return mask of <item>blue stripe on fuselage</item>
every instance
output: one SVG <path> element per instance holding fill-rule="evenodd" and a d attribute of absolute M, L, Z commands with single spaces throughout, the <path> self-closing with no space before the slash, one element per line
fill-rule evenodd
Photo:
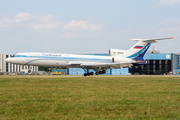
<path fill-rule="evenodd" d="M 78 61 L 93 62 L 108 62 L 106 63 L 112 62 L 112 59 L 108 59 L 94 58 L 87 58 L 81 57 L 83 58 L 79 57 L 64 57 L 60 56 L 62 57 L 58 56 L 57 57 L 55 56 L 35 56 L 27 55 L 29 56 L 23 55 L 17 55 L 17 57 L 30 58 L 28 59 L 33 58 L 38 58 L 42 60 L 42 58 L 48 60 L 52 60 L 67 61 Z"/>

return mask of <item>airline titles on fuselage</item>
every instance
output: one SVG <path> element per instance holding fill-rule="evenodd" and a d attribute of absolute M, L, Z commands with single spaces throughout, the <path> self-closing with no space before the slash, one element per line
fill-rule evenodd
<path fill-rule="evenodd" d="M 56 54 L 46 53 L 42 53 L 42 56 L 61 56 L 61 54 Z"/>

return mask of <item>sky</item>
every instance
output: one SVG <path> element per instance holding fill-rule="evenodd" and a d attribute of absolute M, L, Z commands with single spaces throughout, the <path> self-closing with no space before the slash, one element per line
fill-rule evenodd
<path fill-rule="evenodd" d="M 136 42 L 129 39 L 151 39 L 158 38 L 175 37 L 175 39 L 160 41 L 151 45 L 150 50 L 157 50 L 163 53 L 180 53 L 180 0 L 114 0 L 0 0 L 0 46 L 0 54 L 13 54 L 21 52 L 42 52 L 65 53 L 75 53 L 79 54 L 92 53 L 108 53 L 108 49 L 117 49 L 126 50 L 133 46 Z"/>

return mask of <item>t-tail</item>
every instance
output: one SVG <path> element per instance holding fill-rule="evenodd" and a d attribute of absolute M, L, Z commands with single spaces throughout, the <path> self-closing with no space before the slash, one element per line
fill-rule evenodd
<path fill-rule="evenodd" d="M 131 39 L 138 42 L 128 50 L 126 52 L 126 58 L 129 58 L 134 60 L 137 61 L 138 66 L 139 65 L 146 64 L 146 59 L 145 61 L 144 57 L 152 43 L 156 43 L 158 40 L 173 39 L 174 39 L 174 37 L 170 37 L 168 38 L 152 39 Z"/>

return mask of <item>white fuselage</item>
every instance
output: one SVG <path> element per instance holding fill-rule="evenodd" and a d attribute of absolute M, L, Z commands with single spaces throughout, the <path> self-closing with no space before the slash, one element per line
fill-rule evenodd
<path fill-rule="evenodd" d="M 11 58 L 8 58 L 6 61 L 10 63 L 18 64 L 23 65 L 32 65 L 43 66 L 60 67 L 80 67 L 75 65 L 77 64 L 91 64 L 108 63 L 112 63 L 112 57 L 110 56 L 103 56 L 91 55 L 87 55 L 69 54 L 51 53 L 20 53 L 18 54 L 17 54 Z M 127 60 L 131 61 L 130 60 L 132 59 L 124 59 L 124 62 L 128 62 Z"/>

